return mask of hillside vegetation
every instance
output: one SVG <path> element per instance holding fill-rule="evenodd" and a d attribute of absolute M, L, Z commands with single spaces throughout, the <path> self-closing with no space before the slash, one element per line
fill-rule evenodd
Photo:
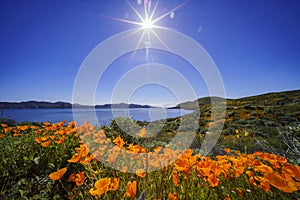
<path fill-rule="evenodd" d="M 299 90 L 279 93 L 274 93 L 232 100 L 214 97 L 217 106 L 228 104 L 223 113 L 219 113 L 212 120 L 210 98 L 204 98 L 180 105 L 187 108 L 199 103 L 199 109 L 192 113 L 181 117 L 151 122 L 135 122 L 128 118 L 117 118 L 111 121 L 110 126 L 94 127 L 87 122 L 78 127 L 75 122 L 61 122 L 52 124 L 48 122 L 39 123 L 25 122 L 17 124 L 6 119 L 0 119 L 0 199 L 148 199 L 169 199 L 173 200 L 184 199 L 287 199 L 300 199 L 300 159 Z M 223 129 L 216 139 L 217 143 L 212 150 L 206 153 L 202 146 L 208 136 L 212 135 L 214 130 L 208 127 L 222 124 L 221 116 L 225 116 Z M 192 141 L 188 140 L 192 134 Z"/>

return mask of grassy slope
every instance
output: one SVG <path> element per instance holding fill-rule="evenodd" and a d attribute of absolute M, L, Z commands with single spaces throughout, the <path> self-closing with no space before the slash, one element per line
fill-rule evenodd
<path fill-rule="evenodd" d="M 226 101 L 226 109 L 224 125 L 221 136 L 215 148 L 215 154 L 218 154 L 223 147 L 230 147 L 242 151 L 253 152 L 259 150 L 265 150 L 282 155 L 286 155 L 285 151 L 292 152 L 291 148 L 289 151 L 284 143 L 284 138 L 289 137 L 297 140 L 300 139 L 299 127 L 300 113 L 300 90 L 292 91 L 271 93 L 237 99 L 225 99 L 214 97 L 214 101 L 218 101 L 220 105 Z M 215 120 L 211 118 L 211 112 L 210 97 L 205 97 L 192 102 L 188 102 L 180 104 L 175 108 L 191 109 L 196 107 L 197 101 L 199 104 L 200 113 L 197 111 L 191 114 L 184 116 L 189 119 L 187 124 L 183 127 L 183 131 L 192 131 L 188 129 L 195 123 L 200 123 L 197 131 L 199 137 L 196 137 L 191 147 L 194 148 L 199 148 L 208 130 L 208 126 L 219 123 L 223 120 Z M 167 119 L 163 128 L 154 140 L 170 141 L 175 134 L 181 122 L 181 118 Z M 245 132 L 249 132 L 249 137 L 245 138 Z M 295 159 L 297 154 L 293 154 L 291 159 Z M 292 126 L 293 131 L 289 130 Z"/>

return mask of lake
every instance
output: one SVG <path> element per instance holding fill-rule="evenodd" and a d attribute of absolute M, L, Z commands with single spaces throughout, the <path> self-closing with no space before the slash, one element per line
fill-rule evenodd
<path fill-rule="evenodd" d="M 83 108 L 71 109 L 4 109 L 3 112 L 2 117 L 8 117 L 17 121 L 18 122 L 28 121 L 33 122 L 43 122 L 47 121 L 53 123 L 63 121 L 63 120 L 72 121 L 74 120 L 73 113 L 76 117 L 76 123 L 79 125 L 87 121 L 94 125 L 100 124 L 101 125 L 109 125 L 111 120 L 117 117 L 128 117 L 135 120 L 152 122 L 153 121 L 163 119 L 177 117 L 194 112 L 190 110 L 178 109 L 150 108 L 134 108 L 126 109 L 128 108 L 120 109 L 115 109 L 101 108 L 97 109 L 87 108 L 89 109 Z M 96 116 L 97 120 L 91 120 L 95 114 Z"/>

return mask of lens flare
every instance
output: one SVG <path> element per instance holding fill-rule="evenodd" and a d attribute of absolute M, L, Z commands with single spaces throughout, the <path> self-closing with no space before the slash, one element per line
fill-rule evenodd
<path fill-rule="evenodd" d="M 158 6 L 159 0 L 155 2 L 154 6 L 150 6 L 152 5 L 151 0 L 144 0 L 143 8 L 143 12 L 139 12 L 135 6 L 128 0 L 127 1 L 128 5 L 130 6 L 132 10 L 138 17 L 140 21 L 132 21 L 127 19 L 115 18 L 111 18 L 115 20 L 116 20 L 130 24 L 133 24 L 139 26 L 137 29 L 132 32 L 132 34 L 135 34 L 140 31 L 143 31 L 143 34 L 141 34 L 141 38 L 138 40 L 136 50 L 139 49 L 141 42 L 144 38 L 144 37 L 148 37 L 146 39 L 149 44 L 149 45 L 145 51 L 149 51 L 151 48 L 151 39 L 150 35 L 152 35 L 158 39 L 167 49 L 169 49 L 165 44 L 163 40 L 160 37 L 155 31 L 155 29 L 169 29 L 170 31 L 170 28 L 164 26 L 160 26 L 155 24 L 169 15 L 172 20 L 175 16 L 174 12 L 184 5 L 185 5 L 186 1 L 178 5 L 172 9 L 166 12 L 160 16 L 155 18 L 154 17 L 155 14 Z M 141 0 L 138 0 L 137 3 L 138 6 L 141 6 L 142 2 Z"/>
<path fill-rule="evenodd" d="M 149 29 L 154 28 L 154 25 L 152 21 L 150 20 L 146 20 L 142 22 L 142 28 L 145 29 Z"/>

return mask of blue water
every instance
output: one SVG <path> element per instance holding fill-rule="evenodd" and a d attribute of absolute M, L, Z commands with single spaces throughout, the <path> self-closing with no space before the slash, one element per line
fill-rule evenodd
<path fill-rule="evenodd" d="M 70 109 L 4 109 L 3 116 L 1 117 L 8 117 L 17 121 L 18 122 L 28 121 L 33 122 L 43 122 L 47 121 L 53 123 L 63 121 L 63 120 L 72 121 L 74 120 L 73 115 L 74 113 L 76 117 L 75 120 L 78 125 L 82 124 L 83 122 L 88 121 L 94 125 L 100 124 L 101 125 L 109 125 L 111 120 L 117 117 L 128 117 L 135 120 L 146 121 L 150 122 L 152 121 L 169 118 L 181 116 L 192 112 L 194 111 L 179 109 L 172 109 L 152 108 L 148 109 L 144 108 L 140 108 L 134 109 L 135 108 L 127 109 L 82 109 Z M 96 120 L 91 120 L 95 114 L 96 114 Z"/>

